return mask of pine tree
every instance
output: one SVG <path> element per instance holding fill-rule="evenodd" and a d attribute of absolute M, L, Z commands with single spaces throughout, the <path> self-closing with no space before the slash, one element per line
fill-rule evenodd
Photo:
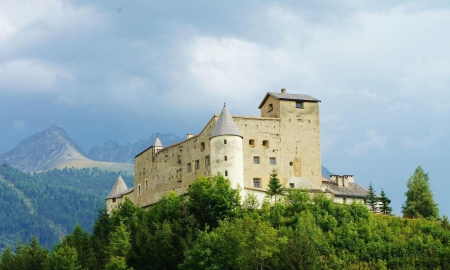
<path fill-rule="evenodd" d="M 267 196 L 268 194 L 271 198 L 271 200 L 274 195 L 275 197 L 275 202 L 277 199 L 277 195 L 282 195 L 284 191 L 284 189 L 282 185 L 279 180 L 277 172 L 274 168 L 271 173 L 270 176 L 268 187 L 268 189 Z"/>
<path fill-rule="evenodd" d="M 406 199 L 405 203 L 402 207 L 404 217 L 415 218 L 422 217 L 428 219 L 432 219 L 436 220 L 439 219 L 439 211 L 435 202 L 434 203 L 433 195 L 430 188 L 428 174 L 424 172 L 420 165 L 415 171 L 413 175 L 409 179 L 407 184 L 408 190 L 405 194 L 406 195 Z"/>
<path fill-rule="evenodd" d="M 379 199 L 379 201 L 381 204 L 380 209 L 379 209 L 382 214 L 386 215 L 391 213 L 392 209 L 389 205 L 391 201 L 387 198 L 385 193 L 383 189 L 382 187 Z"/>
<path fill-rule="evenodd" d="M 372 185 L 372 183 L 370 183 L 367 196 L 366 195 L 366 200 L 365 204 L 369 206 L 369 208 L 373 213 L 377 213 L 378 211 L 378 198 L 374 189 Z"/>

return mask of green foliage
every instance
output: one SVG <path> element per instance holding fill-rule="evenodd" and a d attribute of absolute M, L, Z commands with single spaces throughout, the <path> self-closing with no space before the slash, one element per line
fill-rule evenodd
<path fill-rule="evenodd" d="M 207 178 L 203 176 L 200 177 L 189 186 L 188 193 L 189 197 L 188 206 L 189 210 L 199 222 L 200 226 L 203 228 L 208 225 L 211 229 L 218 226 L 218 221 L 235 216 L 237 210 L 240 205 L 240 199 L 239 190 L 231 188 L 230 181 L 226 179 L 220 173 L 218 174 Z"/>
<path fill-rule="evenodd" d="M 170 192 L 157 203 L 144 210 L 127 199 L 109 215 L 101 208 L 92 235 L 78 226 L 55 247 L 50 255 L 35 240 L 30 244 L 18 244 L 14 253 L 6 247 L 0 262 L 0 269 L 121 269 L 450 269 L 450 232 L 447 218 L 443 217 L 442 222 L 418 218 L 408 219 L 387 215 L 374 215 L 365 205 L 354 202 L 350 204 L 336 204 L 321 193 L 310 194 L 307 190 L 288 190 L 283 200 L 271 204 L 268 198 L 259 209 L 253 207 L 254 200 L 247 196 L 245 207 L 239 208 L 238 198 L 223 177 L 208 179 L 201 177 L 189 188 L 194 196 L 179 196 L 174 192 Z M 206 209 L 207 217 L 198 213 L 202 206 Z M 217 226 L 211 227 L 205 220 L 215 221 Z M 215 205 L 232 205 L 233 207 L 215 207 Z"/>
<path fill-rule="evenodd" d="M 379 200 L 380 204 L 381 204 L 379 208 L 380 213 L 387 215 L 391 213 L 392 212 L 392 208 L 389 206 L 390 202 L 390 201 L 387 197 L 383 189 L 381 189 Z"/>
<path fill-rule="evenodd" d="M 268 186 L 267 195 L 271 197 L 271 200 L 273 196 L 275 197 L 275 201 L 277 201 L 277 195 L 282 195 L 284 191 L 284 189 L 282 185 L 279 180 L 277 171 L 274 169 L 273 169 L 271 174 L 270 174 Z"/>
<path fill-rule="evenodd" d="M 366 205 L 368 205 L 370 210 L 373 212 L 371 213 L 376 213 L 379 211 L 378 207 L 378 203 L 379 199 L 372 185 L 372 183 L 370 183 L 367 196 L 366 197 Z"/>
<path fill-rule="evenodd" d="M 96 168 L 92 169 L 57 169 L 31 174 L 26 174 L 3 163 L 0 167 L 0 221 L 0 230 L 4 236 L 15 240 L 19 238 L 27 241 L 31 241 L 32 236 L 36 236 L 44 246 L 51 247 L 62 237 L 73 229 L 77 223 L 83 228 L 91 230 L 97 216 L 97 209 L 104 204 L 104 200 L 117 177 L 117 173 L 102 171 Z M 133 183 L 132 176 L 125 174 L 121 176 L 129 183 Z M 11 216 L 11 212 L 16 213 Z"/>
<path fill-rule="evenodd" d="M 407 185 L 408 189 L 406 193 L 405 192 L 406 198 L 405 204 L 402 207 L 404 217 L 412 218 L 416 218 L 421 217 L 428 219 L 435 220 L 439 219 L 437 204 L 434 202 L 433 195 L 430 188 L 428 174 L 424 172 L 420 165 L 415 171 L 413 175 L 409 179 Z"/>

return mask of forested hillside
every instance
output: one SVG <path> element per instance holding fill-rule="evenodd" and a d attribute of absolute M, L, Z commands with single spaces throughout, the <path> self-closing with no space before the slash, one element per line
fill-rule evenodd
<path fill-rule="evenodd" d="M 78 227 L 49 252 L 41 248 L 36 241 L 18 246 L 16 255 L 6 248 L 0 265 L 1 269 L 197 269 L 450 269 L 450 233 L 448 220 L 409 219 L 373 214 L 362 204 L 336 204 L 321 194 L 312 197 L 307 190 L 287 190 L 284 196 L 277 201 L 269 199 L 260 207 L 254 195 L 248 195 L 240 205 L 239 191 L 231 188 L 228 180 L 221 175 L 210 178 L 201 177 L 189 186 L 189 197 L 177 196 L 173 191 L 146 211 L 127 200 L 109 216 L 105 211 L 100 212 L 91 234 Z"/>
<path fill-rule="evenodd" d="M 56 169 L 40 173 L 26 174 L 4 163 L 0 168 L 0 221 L 0 235 L 3 239 L 28 241 L 35 235 L 43 245 L 50 247 L 66 234 L 71 232 L 76 224 L 89 231 L 90 231 L 97 216 L 98 209 L 104 206 L 106 196 L 116 179 L 119 173 L 102 171 L 95 169 Z M 122 176 L 129 186 L 133 181 L 132 175 L 123 174 Z M 0 242 L 0 247 L 3 248 L 5 244 Z"/>

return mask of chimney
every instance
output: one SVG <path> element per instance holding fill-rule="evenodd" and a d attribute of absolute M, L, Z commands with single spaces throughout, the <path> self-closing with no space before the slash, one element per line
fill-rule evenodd
<path fill-rule="evenodd" d="M 186 135 L 186 139 L 189 139 L 193 137 L 193 134 L 189 133 L 187 134 Z"/>
<path fill-rule="evenodd" d="M 286 89 L 284 88 L 282 88 L 281 91 L 281 93 L 284 93 L 282 94 L 286 93 Z"/>

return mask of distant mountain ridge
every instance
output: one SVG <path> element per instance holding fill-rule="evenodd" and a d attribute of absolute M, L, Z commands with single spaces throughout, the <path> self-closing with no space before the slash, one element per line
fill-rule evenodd
<path fill-rule="evenodd" d="M 63 128 L 53 125 L 40 132 L 35 134 L 20 142 L 18 146 L 7 152 L 0 155 L 0 162 L 9 164 L 24 172 L 30 172 L 55 168 L 69 160 L 74 160 L 85 159 L 84 152 L 67 134 Z"/>
<path fill-rule="evenodd" d="M 109 140 L 99 146 L 93 146 L 86 157 L 95 160 L 109 162 L 113 162 L 134 163 L 134 157 L 138 154 L 154 144 L 154 143 L 158 135 L 164 146 L 167 146 L 178 142 L 183 140 L 184 138 L 178 136 L 171 132 L 171 133 L 162 134 L 154 133 L 147 138 L 131 144 L 122 145 L 118 142 Z"/>

